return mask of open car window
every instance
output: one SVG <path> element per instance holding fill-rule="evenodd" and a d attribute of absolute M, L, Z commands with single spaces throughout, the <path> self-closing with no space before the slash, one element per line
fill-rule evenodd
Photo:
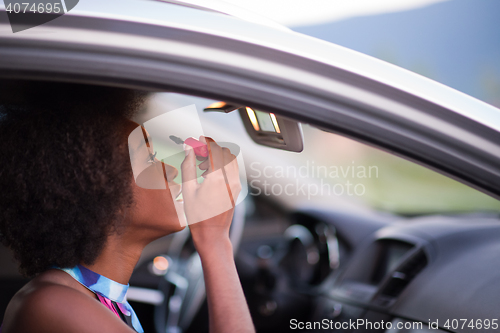
<path fill-rule="evenodd" d="M 304 151 L 297 153 L 271 148 L 256 144 L 246 132 L 238 112 L 225 113 L 203 112 L 203 109 L 218 101 L 176 93 L 156 93 L 151 95 L 146 108 L 134 119 L 140 123 L 144 123 L 162 114 L 190 106 L 196 109 L 204 134 L 222 142 L 227 142 L 241 148 L 249 194 L 271 196 L 290 207 L 309 206 L 373 209 L 404 215 L 420 215 L 425 214 L 500 211 L 500 201 L 459 182 L 413 162 L 336 134 L 327 132 L 306 124 L 302 125 L 304 140 Z M 159 156 L 171 155 L 170 149 L 172 142 L 165 136 L 163 143 L 161 138 L 155 141 L 155 149 Z M 179 161 L 173 160 L 174 164 L 183 160 L 179 154 Z"/>

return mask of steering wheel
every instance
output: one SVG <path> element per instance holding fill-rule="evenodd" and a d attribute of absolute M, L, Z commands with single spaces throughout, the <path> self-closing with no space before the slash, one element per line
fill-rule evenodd
<path fill-rule="evenodd" d="M 206 294 L 202 266 L 200 258 L 193 245 L 189 228 L 185 228 L 184 230 L 175 234 L 173 238 L 166 256 L 169 263 L 168 269 L 158 288 L 164 294 L 164 299 L 162 303 L 155 307 L 155 327 L 157 332 L 176 333 L 181 333 L 189 327 L 205 300 Z M 233 248 L 235 254 L 239 246 L 245 223 L 245 201 L 235 206 L 233 218 L 230 230 L 230 238 Z"/>

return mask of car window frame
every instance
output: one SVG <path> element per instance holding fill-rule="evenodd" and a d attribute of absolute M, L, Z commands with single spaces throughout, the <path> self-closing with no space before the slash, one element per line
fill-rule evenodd
<path fill-rule="evenodd" d="M 14 36 L 2 35 L 0 41 L 4 46 L 0 51 L 0 77 L 22 79 L 51 80 L 110 85 L 160 91 L 173 91 L 248 105 L 298 120 L 370 145 L 424 166 L 461 182 L 500 200 L 500 133 L 484 124 L 424 98 L 346 69 L 271 47 L 212 33 L 206 33 L 189 29 L 102 17 L 74 15 L 65 15 L 44 28 L 43 33 Z"/>

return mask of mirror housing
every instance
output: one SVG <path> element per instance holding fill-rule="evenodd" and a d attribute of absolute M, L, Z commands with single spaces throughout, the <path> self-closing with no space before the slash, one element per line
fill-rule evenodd
<path fill-rule="evenodd" d="M 238 110 L 246 130 L 254 142 L 258 144 L 274 148 L 295 152 L 301 152 L 303 149 L 303 137 L 300 123 L 282 116 L 258 110 L 253 109 L 249 107 L 241 107 Z"/>

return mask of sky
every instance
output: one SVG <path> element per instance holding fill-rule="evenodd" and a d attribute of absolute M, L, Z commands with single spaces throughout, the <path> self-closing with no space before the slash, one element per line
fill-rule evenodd
<path fill-rule="evenodd" d="M 289 27 L 298 32 L 334 43 L 394 64 L 432 79 L 500 108 L 500 33 L 498 29 L 500 0 L 224 0 L 226 2 L 256 13 Z"/>
<path fill-rule="evenodd" d="M 414 9 L 441 2 L 449 1 L 451 0 L 224 0 L 227 2 L 241 7 L 259 14 L 287 26 L 292 27 L 310 25 L 324 23 L 359 16 L 372 15 L 402 11 Z"/>

